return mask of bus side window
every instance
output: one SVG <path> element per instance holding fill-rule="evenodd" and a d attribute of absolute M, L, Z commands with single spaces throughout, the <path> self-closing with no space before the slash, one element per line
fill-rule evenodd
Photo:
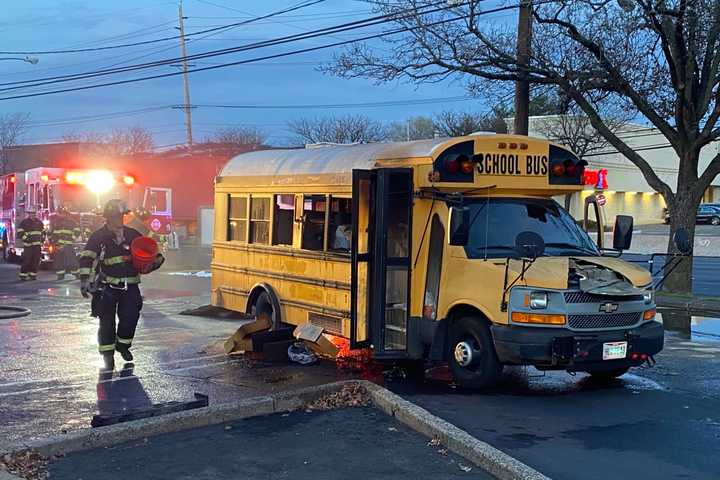
<path fill-rule="evenodd" d="M 327 200 L 325 195 L 308 195 L 304 197 L 303 206 L 303 224 L 301 248 L 309 250 L 322 251 L 324 247 L 325 219 L 325 213 Z"/>
<path fill-rule="evenodd" d="M 274 211 L 273 242 L 274 245 L 293 245 L 294 222 L 295 208 L 295 198 L 294 194 L 284 194 L 280 195 L 275 195 Z"/>
<path fill-rule="evenodd" d="M 423 318 L 436 320 L 442 264 L 445 230 L 439 217 L 436 213 L 433 218 L 430 237 L 428 247 L 428 262 L 424 300 L 423 313 Z"/>
<path fill-rule="evenodd" d="M 351 199 L 345 198 L 331 198 L 331 207 L 329 219 L 328 238 L 328 245 L 330 250 L 345 253 L 349 253 L 351 248 L 351 239 L 352 241 L 351 230 L 352 221 L 351 214 Z"/>
<path fill-rule="evenodd" d="M 236 241 L 247 242 L 247 197 L 243 196 L 230 196 L 229 200 L 228 217 L 228 228 L 227 241 Z"/>
<path fill-rule="evenodd" d="M 270 203 L 270 198 L 261 198 L 251 197 L 250 202 L 251 206 L 250 225 L 250 243 L 269 244 Z"/>

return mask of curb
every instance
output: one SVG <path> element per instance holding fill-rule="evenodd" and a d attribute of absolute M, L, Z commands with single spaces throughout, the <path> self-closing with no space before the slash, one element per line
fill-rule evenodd
<path fill-rule="evenodd" d="M 330 393 L 338 392 L 346 385 L 359 384 L 366 388 L 375 407 L 428 438 L 438 438 L 442 444 L 454 453 L 472 462 L 500 480 L 551 480 L 544 475 L 494 447 L 473 437 L 468 433 L 380 386 L 365 380 L 346 380 L 273 395 L 254 397 L 234 402 L 217 405 L 93 429 L 88 429 L 29 442 L 9 445 L 0 445 L 0 456 L 31 450 L 46 457 L 111 446 L 152 436 L 248 418 L 298 410 L 308 403 Z M 0 470 L 0 480 L 23 480 L 13 475 Z"/>
<path fill-rule="evenodd" d="M 488 444 L 477 439 L 465 431 L 391 392 L 384 388 L 366 381 L 360 382 L 370 392 L 371 398 L 375 406 L 412 429 L 430 438 L 436 438 L 451 451 L 474 463 L 500 480 L 550 480 L 549 478 L 518 460 Z"/>

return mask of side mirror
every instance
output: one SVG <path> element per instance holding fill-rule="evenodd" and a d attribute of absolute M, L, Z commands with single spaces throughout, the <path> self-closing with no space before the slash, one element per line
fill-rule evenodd
<path fill-rule="evenodd" d="M 632 216 L 624 215 L 617 215 L 613 231 L 613 249 L 620 251 L 629 249 L 631 245 L 633 230 L 633 225 L 634 221 Z"/>
<path fill-rule="evenodd" d="M 680 227 L 675 233 L 673 238 L 675 245 L 679 252 L 685 255 L 689 254 L 691 252 L 692 248 L 689 237 L 689 233 L 684 227 Z"/>
<path fill-rule="evenodd" d="M 535 259 L 539 257 L 544 253 L 545 245 L 543 238 L 537 233 L 530 231 L 523 231 L 518 234 L 515 240 L 515 247 L 520 257 L 525 258 Z"/>
<path fill-rule="evenodd" d="M 466 207 L 450 207 L 448 223 L 448 241 L 449 245 L 463 246 L 468 243 L 469 233 L 469 209 Z"/>

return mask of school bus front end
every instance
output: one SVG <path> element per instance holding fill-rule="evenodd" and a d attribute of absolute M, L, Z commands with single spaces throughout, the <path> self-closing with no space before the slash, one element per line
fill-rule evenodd
<path fill-rule="evenodd" d="M 421 198 L 434 204 L 435 226 L 447 229 L 444 247 L 430 248 L 419 261 L 430 265 L 442 254 L 441 275 L 437 285 L 419 285 L 414 298 L 424 298 L 423 316 L 437 320 L 434 338 L 444 337 L 441 356 L 448 359 L 457 383 L 470 387 L 483 387 L 496 381 L 503 365 L 531 365 L 543 370 L 555 369 L 587 372 L 600 377 L 613 378 L 649 360 L 663 348 L 663 326 L 655 320 L 655 306 L 650 273 L 598 247 L 553 197 L 582 189 L 584 163 L 563 147 L 532 139 L 480 137 L 456 144 L 437 155 L 419 178 Z"/>

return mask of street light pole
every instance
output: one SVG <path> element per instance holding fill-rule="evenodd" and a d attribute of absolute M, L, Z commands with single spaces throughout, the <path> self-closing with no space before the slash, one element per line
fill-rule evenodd
<path fill-rule="evenodd" d="M 193 143 L 191 110 L 189 86 L 188 69 L 186 47 L 184 29 L 184 20 L 182 8 L 182 0 L 179 2 L 179 8 L 178 12 L 179 18 L 180 42 L 184 85 L 184 107 L 188 149 L 192 151 Z"/>
<path fill-rule="evenodd" d="M 515 90 L 514 109 L 515 109 L 513 133 L 519 135 L 528 135 L 529 127 L 529 112 L 530 90 L 529 74 L 527 70 L 530 61 L 532 30 L 532 0 L 521 0 L 519 8 L 517 44 L 517 58 L 519 69 L 519 79 L 515 84 Z"/>

